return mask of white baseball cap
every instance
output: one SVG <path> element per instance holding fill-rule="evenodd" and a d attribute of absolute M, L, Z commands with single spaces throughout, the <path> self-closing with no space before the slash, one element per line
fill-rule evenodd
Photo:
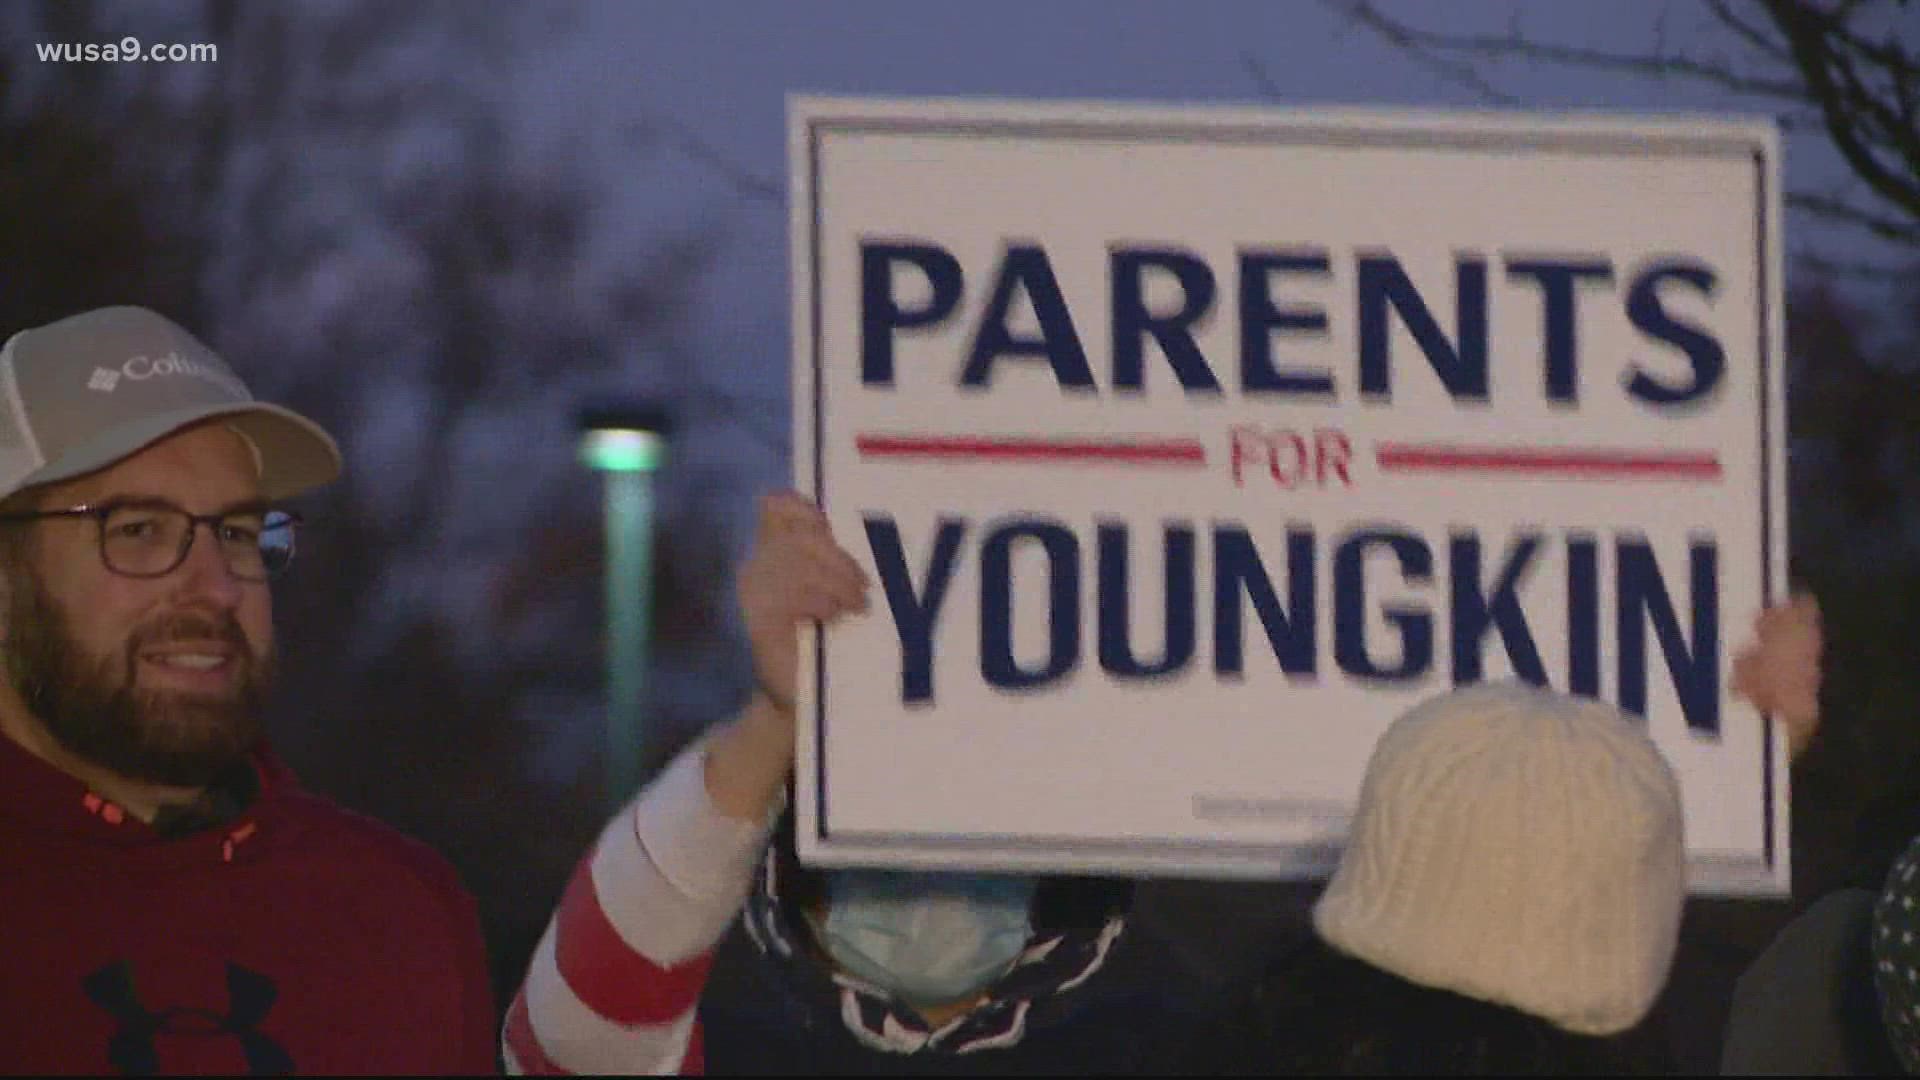
<path fill-rule="evenodd" d="M 316 423 L 286 408 L 258 401 L 218 356 L 186 330 L 150 310 L 129 305 L 96 309 L 14 334 L 0 350 L 0 498 L 34 485 L 63 481 L 103 468 L 185 427 L 219 417 L 252 445 L 264 496 L 275 499 L 290 497 L 337 479 L 343 463 L 335 441 Z"/>

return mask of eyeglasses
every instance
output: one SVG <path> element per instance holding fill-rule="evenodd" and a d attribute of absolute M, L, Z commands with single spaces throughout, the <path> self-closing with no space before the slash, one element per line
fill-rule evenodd
<path fill-rule="evenodd" d="M 64 517 L 86 517 L 97 521 L 99 549 L 105 567 L 114 573 L 135 578 L 159 578 L 184 564 L 200 524 L 210 528 L 230 573 L 237 579 L 259 583 L 280 576 L 292 561 L 300 516 L 291 512 L 254 507 L 233 510 L 223 514 L 195 515 L 162 500 L 134 500 L 53 510 L 0 515 L 0 525 Z"/>

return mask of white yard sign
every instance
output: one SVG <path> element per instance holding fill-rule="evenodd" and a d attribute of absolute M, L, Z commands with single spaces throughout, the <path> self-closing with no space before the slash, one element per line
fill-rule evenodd
<path fill-rule="evenodd" d="M 1721 893 L 1784 892 L 1788 882 L 1784 739 L 1726 689 L 1732 659 L 1758 610 L 1783 596 L 1785 556 L 1778 147 L 1770 124 L 1740 121 L 806 99 L 791 107 L 795 475 L 875 581 L 873 611 L 823 634 L 804 651 L 797 815 L 801 853 L 811 862 L 1288 877 L 1324 875 L 1335 858 L 1371 747 L 1394 715 L 1456 684 L 1518 677 L 1601 698 L 1642 717 L 1681 775 L 1696 888 Z"/>

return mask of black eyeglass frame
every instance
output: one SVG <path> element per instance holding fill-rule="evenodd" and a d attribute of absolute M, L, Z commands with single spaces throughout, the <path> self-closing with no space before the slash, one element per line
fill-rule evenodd
<path fill-rule="evenodd" d="M 238 572 L 222 552 L 228 571 L 237 579 L 256 583 L 274 580 L 283 575 L 292 562 L 297 551 L 298 532 L 306 520 L 298 512 L 252 503 L 214 514 L 195 515 L 166 500 L 134 498 L 76 505 L 60 509 L 0 514 L 0 525 L 30 523 L 47 519 L 89 517 L 96 521 L 96 546 L 103 566 L 111 573 L 135 579 L 156 579 L 172 573 L 186 562 L 201 525 L 205 524 L 218 540 L 222 529 L 229 518 L 258 515 L 263 517 L 260 534 L 284 528 L 289 534 L 285 557 L 276 568 L 263 557 L 264 577 Z M 114 565 L 107 555 L 107 521 L 114 512 L 136 509 L 160 510 L 179 515 L 189 522 L 173 561 L 164 569 L 142 573 L 130 572 Z"/>

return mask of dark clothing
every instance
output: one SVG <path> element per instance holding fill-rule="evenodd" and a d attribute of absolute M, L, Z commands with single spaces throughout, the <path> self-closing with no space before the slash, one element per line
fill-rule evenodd
<path fill-rule="evenodd" d="M 1338 951 L 1314 937 L 1281 953 L 1251 991 L 1197 1038 L 1182 1065 L 1183 1071 L 1221 1075 L 1612 1075 L 1666 1071 L 1665 1056 L 1652 1032 L 1641 1029 L 1613 1038 L 1580 1037 L 1519 1011 L 1406 981 Z"/>
<path fill-rule="evenodd" d="M 820 879 L 797 865 L 784 829 L 771 847 L 737 931 L 723 945 L 700 1013 L 710 1074 L 1039 1074 L 1117 1075 L 1162 1073 L 1174 1066 L 1205 1005 L 1200 981 L 1160 941 L 1129 926 L 1133 883 L 1109 879 L 1049 877 L 1036 889 L 1031 911 L 1033 934 L 1016 965 L 986 990 L 986 1002 L 933 1031 L 916 1013 L 862 982 L 835 971 L 820 957 L 803 913 L 819 899 Z"/>
<path fill-rule="evenodd" d="M 1737 981 L 1723 1048 L 1721 1073 L 1745 1075 L 1834 1075 L 1881 1074 L 1901 1071 L 1880 1024 L 1879 1008 L 1872 980 L 1869 936 L 1876 893 L 1847 888 L 1824 897 L 1787 926 Z"/>
<path fill-rule="evenodd" d="M 834 1003 L 801 994 L 780 967 L 767 959 L 744 932 L 736 930 L 722 946 L 700 1012 L 706 1035 L 707 1072 L 711 1075 L 1154 1075 L 1179 1070 L 1183 1046 L 1196 1024 L 1201 1001 L 1169 1002 L 1169 996 L 1187 983 L 1167 950 L 1149 937 L 1128 933 L 1117 942 L 1105 965 L 1081 987 L 1030 1008 L 1020 1040 L 1008 1047 L 975 1049 L 960 1053 L 925 1050 L 913 1053 L 888 1052 L 861 1043 Z"/>

